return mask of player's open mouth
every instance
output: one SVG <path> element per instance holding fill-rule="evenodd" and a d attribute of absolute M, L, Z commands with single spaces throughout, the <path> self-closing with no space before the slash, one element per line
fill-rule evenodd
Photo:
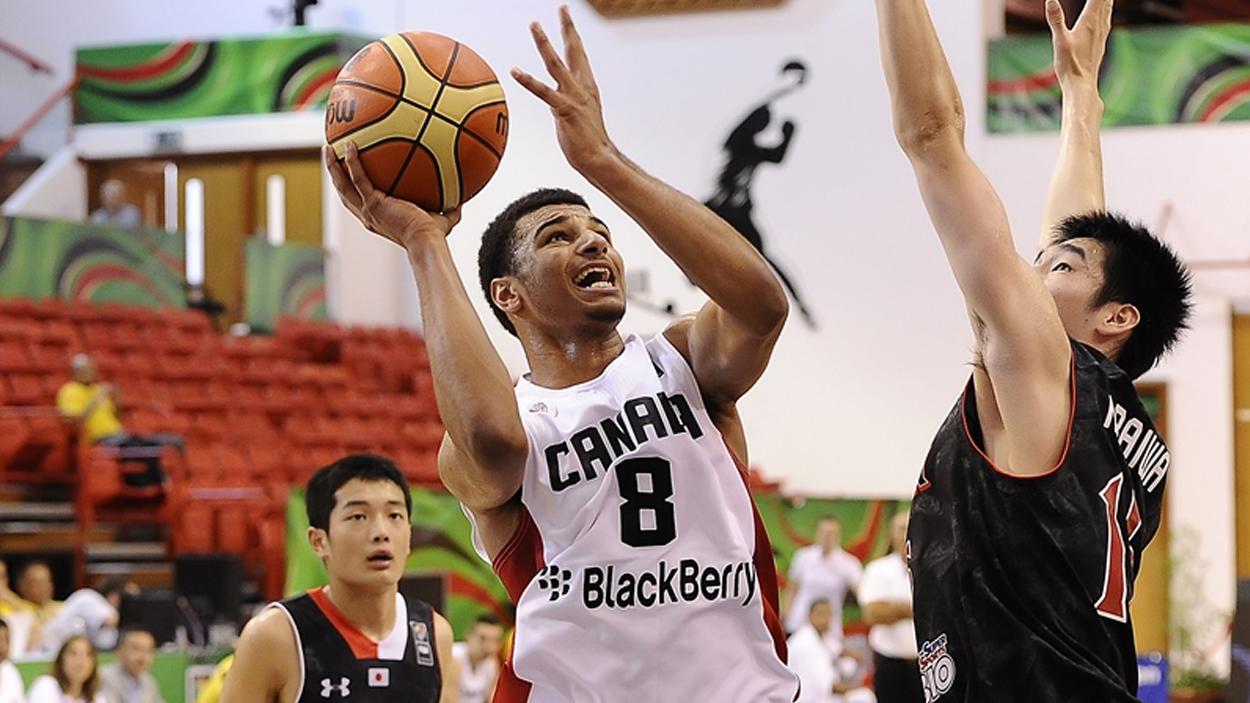
<path fill-rule="evenodd" d="M 573 282 L 579 288 L 585 290 L 616 290 L 616 277 L 612 270 L 606 266 L 597 264 L 586 267 L 573 277 Z"/>
<path fill-rule="evenodd" d="M 369 555 L 367 559 L 368 563 L 376 568 L 387 568 L 393 563 L 394 558 L 391 552 L 384 550 L 377 550 Z"/>

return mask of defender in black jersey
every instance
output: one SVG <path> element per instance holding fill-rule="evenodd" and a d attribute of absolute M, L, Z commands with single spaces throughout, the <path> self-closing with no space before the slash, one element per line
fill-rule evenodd
<path fill-rule="evenodd" d="M 896 133 L 914 168 L 925 202 L 969 311 L 977 344 L 971 381 L 934 440 L 915 493 L 908 542 L 921 675 L 927 701 L 1080 703 L 1137 700 L 1136 662 L 1129 604 L 1142 553 L 1156 531 L 1170 454 L 1134 391 L 1132 380 L 1150 368 L 1176 341 L 1189 313 L 1189 275 L 1174 253 L 1143 229 L 1104 211 L 1099 131 L 1102 107 L 1096 82 L 1110 27 L 1112 0 L 1089 0 L 1074 29 L 1068 30 L 1059 2 L 1047 1 L 1064 108 L 1061 152 L 1048 199 L 1043 244 L 1032 268 L 1015 252 L 1007 219 L 997 195 L 963 148 L 963 107 L 923 0 L 877 0 L 887 80 L 893 100 Z"/>
<path fill-rule="evenodd" d="M 306 495 L 310 544 L 326 565 L 329 585 L 271 605 L 245 627 L 221 699 L 230 703 L 306 703 L 357 700 L 373 703 L 436 703 L 456 700 L 457 689 L 454 662 L 451 655 L 452 631 L 446 620 L 421 601 L 402 597 L 397 590 L 411 542 L 411 495 L 401 472 L 388 460 L 372 455 L 350 455 L 320 470 L 308 483 Z"/>

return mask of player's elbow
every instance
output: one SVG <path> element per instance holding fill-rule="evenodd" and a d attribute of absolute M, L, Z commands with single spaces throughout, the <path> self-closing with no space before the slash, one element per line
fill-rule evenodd
<path fill-rule="evenodd" d="M 464 447 L 477 464 L 487 466 L 523 462 L 528 449 L 528 443 L 523 429 L 519 422 L 498 424 L 480 423 L 469 431 Z"/>
<path fill-rule="evenodd" d="M 770 338 L 779 335 L 789 315 L 790 304 L 784 289 L 775 280 L 760 303 L 759 328 L 760 336 Z"/>
<path fill-rule="evenodd" d="M 947 108 L 927 111 L 915 117 L 895 120 L 895 136 L 902 150 L 913 160 L 926 160 L 935 157 L 952 148 L 963 149 L 966 118 L 961 107 L 956 105 Z"/>

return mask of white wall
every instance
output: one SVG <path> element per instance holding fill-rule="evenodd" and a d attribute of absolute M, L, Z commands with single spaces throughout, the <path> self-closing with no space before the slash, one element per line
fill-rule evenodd
<path fill-rule="evenodd" d="M 811 300 L 823 328 L 816 335 L 792 319 L 766 377 L 742 404 L 756 464 L 794 490 L 823 495 L 908 497 L 933 432 L 966 379 L 970 341 L 963 309 L 904 159 L 894 144 L 879 62 L 872 2 L 792 0 L 780 9 L 604 22 L 579 1 L 573 4 L 602 87 L 611 132 L 621 149 L 658 176 L 699 197 L 710 195 L 725 134 L 773 85 L 782 61 L 799 56 L 810 66 L 810 86 L 779 105 L 775 118 L 794 116 L 801 126 L 786 164 L 760 169 L 754 193 L 758 220 L 769 247 Z M 1210 571 L 1206 596 L 1228 611 L 1233 603 L 1231 358 L 1228 319 L 1231 303 L 1250 299 L 1250 275 L 1199 273 L 1199 306 L 1193 330 L 1179 352 L 1149 378 L 1168 383 L 1173 467 L 1170 492 L 1173 524 L 1197 527 Z M 1250 126 L 1113 129 L 1105 138 L 1110 205 L 1153 224 L 1169 202 L 1176 210 L 1165 236 L 1190 258 L 1243 258 L 1250 254 L 1250 201 L 1245 196 L 1244 155 L 1250 152 Z M 20 22 L 4 36 L 68 69 L 71 44 L 260 32 L 276 26 L 263 4 L 244 0 L 181 4 L 176 18 L 157 0 L 20 4 Z M 933 11 L 970 112 L 968 146 L 1001 191 L 1023 252 L 1033 248 L 1056 143 L 1051 135 L 1001 137 L 984 135 L 984 48 L 981 6 L 971 2 L 932 2 Z M 310 14 L 315 25 L 336 24 L 372 34 L 417 27 L 450 34 L 470 44 L 502 74 L 513 64 L 541 74 L 524 23 L 538 17 L 553 26 L 556 2 L 479 0 L 429 2 L 326 0 Z M 453 239 L 454 253 L 488 325 L 514 370 L 521 369 L 519 348 L 494 324 L 476 292 L 475 244 L 487 221 L 511 199 L 541 184 L 591 190 L 561 160 L 546 109 L 505 78 L 512 116 L 511 142 L 498 176 L 469 207 Z M 339 242 L 331 270 L 337 310 L 351 321 L 416 323 L 417 308 L 399 250 L 362 232 L 341 213 L 327 219 Z M 612 224 L 630 269 L 649 271 L 654 303 L 674 299 L 687 311 L 700 301 L 681 276 L 603 196 L 588 192 L 593 207 Z M 18 77 L 18 98 L 0 105 L 0 133 L 15 121 L 12 105 L 38 93 L 34 78 Z M 624 322 L 625 331 L 654 332 L 666 321 L 635 306 Z M 13 18 L 19 0 L 0 0 L 4 16 Z"/>
<path fill-rule="evenodd" d="M 71 147 L 63 146 L 50 158 L 16 191 L 4 201 L 3 214 L 7 216 L 20 216 L 55 219 L 85 219 L 87 214 L 86 181 L 86 170 Z"/>

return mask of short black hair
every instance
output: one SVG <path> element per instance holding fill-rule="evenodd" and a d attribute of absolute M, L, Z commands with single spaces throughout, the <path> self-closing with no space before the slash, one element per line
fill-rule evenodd
<path fill-rule="evenodd" d="M 1139 223 L 1132 222 L 1120 215 L 1106 212 L 1094 212 L 1067 218 L 1058 226 L 1054 244 L 1080 238 L 1089 238 L 1101 244 L 1105 252 L 1103 271 L 1104 281 L 1093 306 L 1097 307 L 1110 302 L 1131 304 L 1139 310 L 1140 320 L 1119 352 L 1116 362 L 1132 380 L 1150 370 L 1175 345 L 1188 322 L 1193 307 L 1191 274 L 1176 252 Z"/>
<path fill-rule="evenodd" d="M 528 214 L 545 206 L 563 204 L 589 207 L 584 198 L 576 193 L 562 188 L 543 188 L 525 195 L 508 205 L 488 226 L 483 235 L 478 254 L 479 277 L 482 290 L 495 316 L 508 332 L 516 336 L 516 329 L 505 313 L 495 305 L 490 289 L 492 280 L 516 273 L 515 248 L 516 225 L 518 220 Z"/>
<path fill-rule="evenodd" d="M 34 568 L 41 567 L 48 570 L 50 574 L 52 570 L 50 563 L 46 560 L 40 558 L 36 558 L 24 563 L 18 574 L 17 582 L 20 584 L 21 580 L 25 578 L 26 574 Z"/>
<path fill-rule="evenodd" d="M 385 457 L 369 454 L 353 454 L 344 457 L 318 470 L 307 483 L 305 499 L 307 516 L 310 526 L 328 531 L 330 515 L 336 504 L 335 492 L 350 481 L 356 479 L 367 481 L 390 481 L 402 490 L 409 518 L 412 512 L 412 502 L 409 486 L 402 473 L 394 463 Z"/>
<path fill-rule="evenodd" d="M 142 626 L 133 625 L 122 627 L 118 633 L 117 644 L 119 648 L 125 641 L 127 637 L 133 634 L 143 634 L 152 638 L 155 643 L 156 639 L 155 634 L 149 629 Z"/>
<path fill-rule="evenodd" d="M 475 618 L 472 627 L 476 627 L 477 625 L 502 626 L 501 621 L 495 616 L 491 614 L 482 614 Z"/>
<path fill-rule="evenodd" d="M 96 589 L 100 594 L 106 597 L 113 594 L 119 594 L 124 595 L 131 580 L 127 577 L 114 575 L 107 578 Z"/>

